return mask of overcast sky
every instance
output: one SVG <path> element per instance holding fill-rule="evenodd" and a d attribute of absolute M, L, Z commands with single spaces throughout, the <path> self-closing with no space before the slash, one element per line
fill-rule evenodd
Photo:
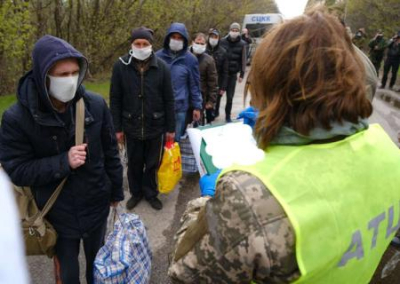
<path fill-rule="evenodd" d="M 303 12 L 307 3 L 307 0 L 275 0 L 279 7 L 280 11 L 286 19 L 292 18 L 297 16 L 303 14 Z"/>

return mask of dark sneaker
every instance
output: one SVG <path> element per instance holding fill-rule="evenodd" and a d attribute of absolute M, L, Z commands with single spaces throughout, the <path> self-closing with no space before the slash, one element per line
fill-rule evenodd
<path fill-rule="evenodd" d="M 230 117 L 226 118 L 226 123 L 231 123 L 232 121 Z"/>
<path fill-rule="evenodd" d="M 385 89 L 385 85 L 382 85 L 382 83 L 379 87 L 379 89 Z"/>
<path fill-rule="evenodd" d="M 163 206 L 161 201 L 156 197 L 153 198 L 148 200 L 149 203 L 153 209 L 157 210 L 161 210 Z"/>
<path fill-rule="evenodd" d="M 215 111 L 214 116 L 215 118 L 219 117 L 219 112 L 217 111 Z"/>
<path fill-rule="evenodd" d="M 129 210 L 131 210 L 138 205 L 139 202 L 141 201 L 142 197 L 136 197 L 132 196 L 127 202 L 126 207 Z"/>

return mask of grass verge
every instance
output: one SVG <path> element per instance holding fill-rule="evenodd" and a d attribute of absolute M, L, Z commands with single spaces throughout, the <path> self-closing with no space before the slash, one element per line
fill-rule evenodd
<path fill-rule="evenodd" d="M 102 95 L 108 104 L 109 101 L 109 94 L 110 82 L 108 81 L 102 81 L 100 82 L 93 82 L 83 83 L 86 88 L 86 89 L 101 95 L 101 97 Z M 13 104 L 17 101 L 16 95 L 3 95 L 5 96 L 0 96 L 0 116 L 1 118 L 3 114 L 5 110 L 6 110 Z"/>

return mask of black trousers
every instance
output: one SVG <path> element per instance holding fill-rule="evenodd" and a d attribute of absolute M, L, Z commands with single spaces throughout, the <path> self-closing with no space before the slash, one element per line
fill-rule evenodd
<path fill-rule="evenodd" d="M 222 97 L 219 92 L 220 92 L 222 86 L 223 80 L 223 73 L 221 72 L 219 73 L 218 74 L 218 88 L 217 99 L 215 107 L 215 116 L 219 116 L 219 114 L 220 102 Z"/>
<path fill-rule="evenodd" d="M 215 109 L 215 115 L 218 116 L 219 116 L 219 112 L 220 104 L 222 96 L 218 93 L 217 95 L 217 99 Z"/>
<path fill-rule="evenodd" d="M 383 57 L 381 58 L 375 58 L 371 59 L 371 61 L 373 64 L 376 70 L 378 76 L 379 78 L 379 71 Z"/>
<path fill-rule="evenodd" d="M 127 173 L 130 192 L 133 197 L 143 197 L 148 200 L 158 196 L 157 172 L 160 165 L 164 143 L 163 135 L 158 137 L 153 139 L 140 140 L 127 137 L 127 144 L 128 164 Z"/>
<path fill-rule="evenodd" d="M 399 71 L 400 60 L 393 60 L 387 59 L 384 64 L 384 71 L 382 79 L 382 86 L 385 87 L 390 69 L 392 74 L 390 82 L 389 87 L 393 87 L 396 81 L 397 75 L 398 69 Z"/>
<path fill-rule="evenodd" d="M 228 79 L 228 81 L 226 93 L 226 104 L 225 109 L 226 119 L 230 119 L 231 117 L 232 103 L 235 92 L 236 85 L 237 79 L 237 73 L 233 73 L 235 74 L 229 74 Z"/>
<path fill-rule="evenodd" d="M 60 264 L 60 270 L 61 280 L 63 284 L 80 284 L 79 275 L 79 263 L 78 259 L 80 248 L 80 242 L 83 241 L 83 245 L 86 261 L 86 279 L 88 284 L 93 284 L 93 266 L 96 255 L 99 250 L 104 244 L 104 239 L 106 231 L 106 219 L 101 226 L 89 234 L 81 239 L 74 239 L 58 237 L 56 245 L 56 255 Z"/>

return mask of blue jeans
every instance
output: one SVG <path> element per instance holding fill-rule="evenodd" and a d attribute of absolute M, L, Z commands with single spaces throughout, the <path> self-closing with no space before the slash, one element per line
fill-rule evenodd
<path fill-rule="evenodd" d="M 186 112 L 175 112 L 176 127 L 175 130 L 175 140 L 176 142 L 180 142 L 180 139 L 182 135 L 183 135 L 185 130 Z"/>

